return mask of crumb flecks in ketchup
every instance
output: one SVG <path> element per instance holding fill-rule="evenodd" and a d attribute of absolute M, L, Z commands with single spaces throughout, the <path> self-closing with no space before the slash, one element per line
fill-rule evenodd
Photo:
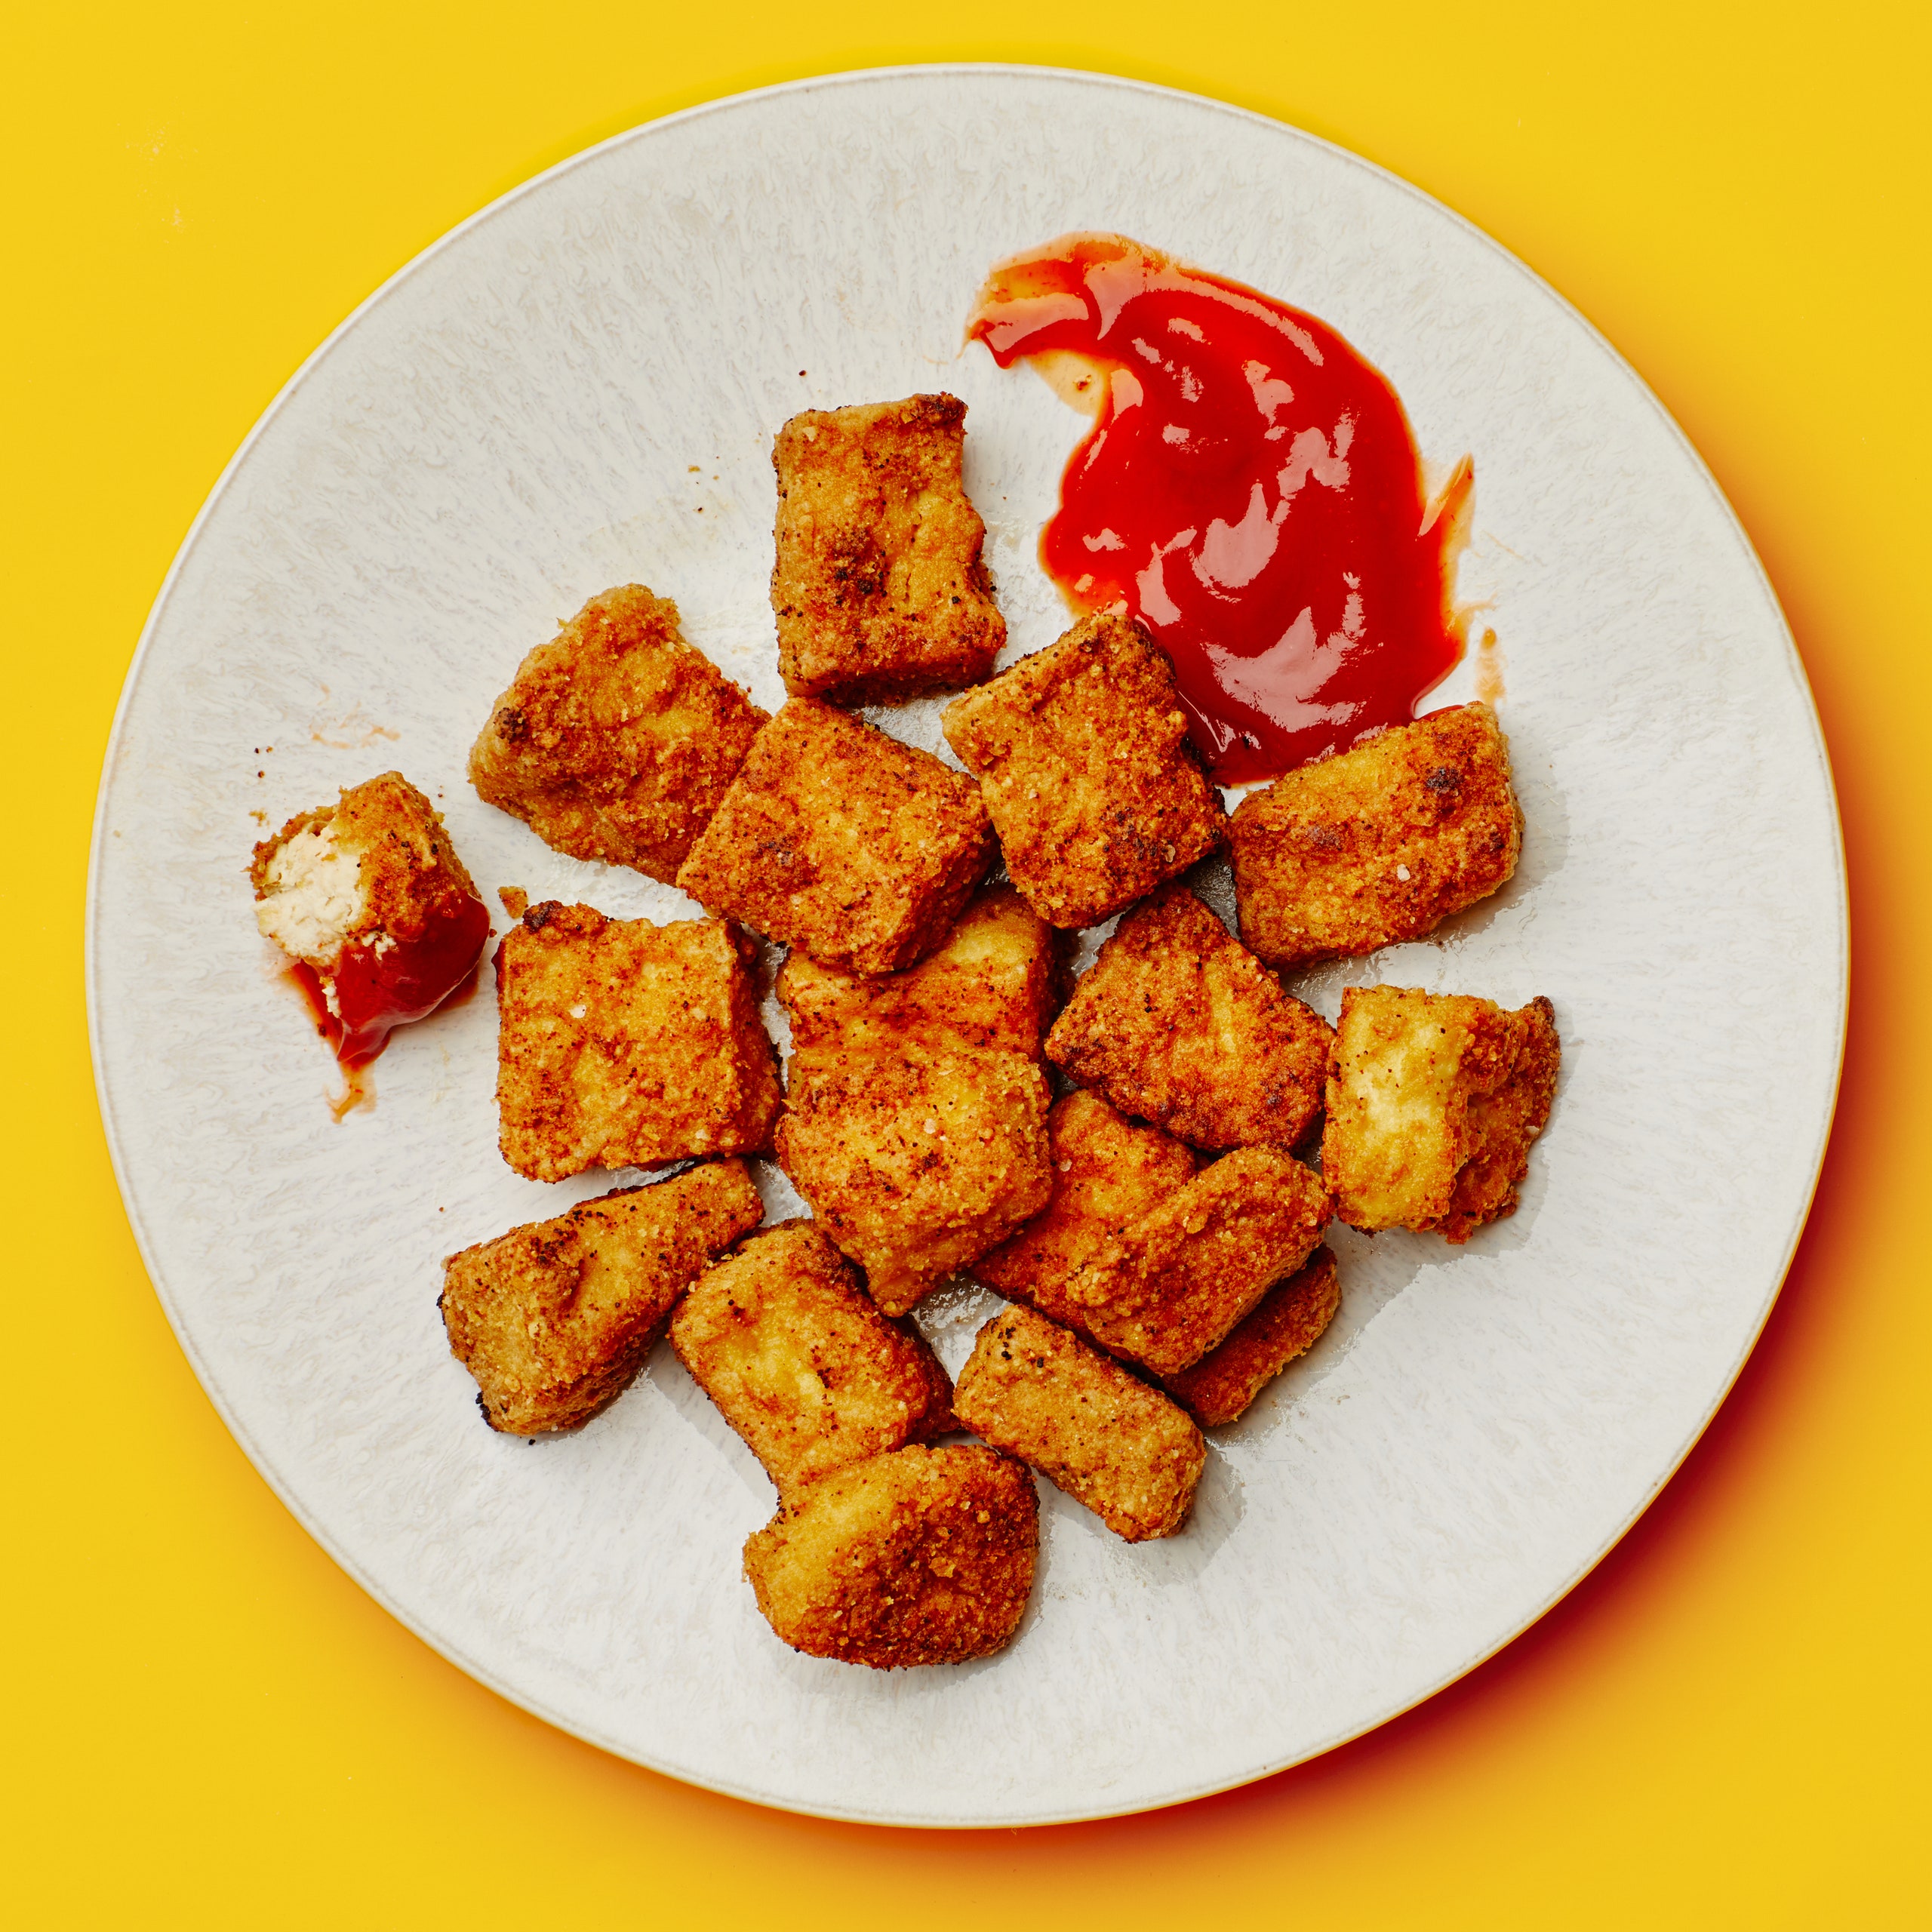
<path fill-rule="evenodd" d="M 472 992 L 482 949 L 490 933 L 489 914 L 480 900 L 466 895 L 450 899 L 436 909 L 418 936 L 382 946 L 358 939 L 346 945 L 326 977 L 306 961 L 294 961 L 288 971 L 307 998 L 318 1028 L 346 1070 L 363 1066 L 380 1055 L 394 1028 L 425 1017 L 445 1004 L 460 1004 L 466 985 Z M 355 1103 L 346 1099 L 337 1118 Z"/>
<path fill-rule="evenodd" d="M 1475 696 L 1481 700 L 1494 706 L 1506 697 L 1503 660 L 1494 629 L 1485 627 L 1478 642 L 1475 679 Z"/>
<path fill-rule="evenodd" d="M 1324 323 L 1253 290 L 1190 269 L 1118 235 L 1073 234 L 995 267 L 980 294 L 967 330 L 1004 367 L 1031 360 L 1063 398 L 1097 417 L 1064 472 L 1060 506 L 1041 534 L 1042 561 L 1075 608 L 1122 605 L 1146 623 L 1172 660 L 1196 746 L 1221 783 L 1263 780 L 1414 716 L 1418 703 L 1459 661 L 1464 644 L 1451 583 L 1472 497 L 1472 469 L 1466 457 L 1432 502 L 1405 414 L 1391 385 Z"/>
<path fill-rule="evenodd" d="M 328 1103 L 333 1120 L 339 1125 L 348 1113 L 355 1111 L 374 1112 L 377 1104 L 373 1067 L 368 1062 L 341 1067 L 344 1082 L 341 1093 L 328 1099 Z"/>

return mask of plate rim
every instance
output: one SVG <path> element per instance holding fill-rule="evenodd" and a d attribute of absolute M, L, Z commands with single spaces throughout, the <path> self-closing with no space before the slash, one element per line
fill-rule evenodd
<path fill-rule="evenodd" d="M 103 751 L 88 848 L 83 961 L 87 1032 L 96 1097 L 116 1187 L 148 1281 L 202 1392 L 254 1470 L 305 1533 L 386 1614 L 478 1684 L 571 1737 L 654 1774 L 768 1808 L 847 1823 L 904 1829 L 1014 1829 L 1014 1818 L 994 1815 L 936 1819 L 774 1795 L 746 1782 L 675 1769 L 558 1713 L 418 1623 L 315 1521 L 231 1407 L 193 1342 L 161 1269 L 129 1174 L 102 1049 L 99 943 L 108 811 L 128 716 L 166 612 L 189 560 L 245 461 L 306 382 L 361 320 L 429 263 L 509 205 L 617 148 L 669 132 L 690 122 L 771 99 L 909 80 L 1014 78 L 1109 89 L 1208 109 L 1320 150 L 1395 188 L 1457 225 L 1586 334 L 1674 438 L 1730 528 L 1785 644 L 1785 669 L 1804 705 L 1830 817 L 1837 915 L 1836 1032 L 1827 1101 L 1822 1111 L 1802 1200 L 1793 1216 L 1776 1277 L 1741 1346 L 1703 1414 L 1640 1500 L 1597 1549 L 1536 1607 L 1489 1645 L 1414 1695 L 1406 1694 L 1307 1749 L 1125 1805 L 1098 1804 L 1029 1814 L 1019 1828 L 1081 1823 L 1163 1810 L 1246 1786 L 1321 1756 L 1393 1721 L 1469 1675 L 1543 1620 L 1616 1549 L 1675 1475 L 1729 1397 L 1777 1303 L 1807 1223 L 1831 1139 L 1843 1075 L 1850 1004 L 1850 909 L 1842 812 L 1817 700 L 1774 586 L 1737 512 L 1687 434 L 1641 374 L 1571 302 L 1512 251 L 1457 210 L 1377 162 L 1284 119 L 1199 92 L 1094 69 L 1020 62 L 931 61 L 841 69 L 719 95 L 638 123 L 564 157 L 475 210 L 398 267 L 347 312 L 289 376 L 226 462 L 184 534 L 152 601 L 128 666 Z"/>

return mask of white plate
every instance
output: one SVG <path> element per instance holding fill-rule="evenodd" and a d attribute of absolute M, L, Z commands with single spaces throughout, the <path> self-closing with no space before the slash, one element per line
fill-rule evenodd
<path fill-rule="evenodd" d="M 1653 398 L 1601 339 L 1515 260 L 1413 189 L 1292 129 L 1204 100 L 1096 77 L 1014 69 L 931 69 L 840 77 L 725 101 L 638 129 L 553 171 L 466 223 L 371 298 L 300 372 L 238 455 L 181 550 L 130 674 L 103 783 L 92 868 L 88 986 L 102 1103 L 125 1199 L 153 1280 L 198 1374 L 245 1450 L 306 1527 L 380 1602 L 478 1679 L 585 1739 L 682 1778 L 780 1806 L 874 1821 L 999 1826 L 1131 1810 L 1235 1785 L 1318 1752 L 1424 1698 L 1518 1633 L 1601 1558 L 1669 1476 L 1726 1392 L 1769 1310 L 1805 1213 L 1832 1106 L 1845 989 L 1843 876 L 1829 771 L 1801 673 L 1765 579 L 1712 481 Z M 523 653 L 594 591 L 635 579 L 679 600 L 691 636 L 768 704 L 777 699 L 769 610 L 772 432 L 794 410 L 948 386 L 971 403 L 968 471 L 1017 651 L 1048 642 L 1064 621 L 1033 547 L 1080 423 L 1035 379 L 961 349 L 963 316 L 989 263 L 1067 229 L 1115 228 L 1313 309 L 1394 379 L 1429 457 L 1475 457 L 1478 531 L 1462 584 L 1492 604 L 1528 836 L 1516 881 L 1445 934 L 1315 980 L 1328 1011 L 1344 979 L 1555 1000 L 1565 1042 L 1563 1087 L 1516 1216 L 1457 1252 L 1430 1238 L 1341 1237 L 1345 1308 L 1334 1331 L 1217 1446 L 1187 1534 L 1131 1549 L 1048 1487 L 1036 1598 L 1011 1649 L 977 1666 L 881 1676 L 792 1654 L 757 1618 L 738 1552 L 773 1505 L 764 1477 L 667 1353 L 582 1434 L 531 1447 L 484 1428 L 435 1313 L 441 1256 L 611 1184 L 522 1182 L 494 1151 L 493 1014 L 487 997 L 400 1035 L 377 1067 L 378 1109 L 331 1124 L 326 1056 L 264 964 L 242 866 L 260 828 L 392 765 L 436 794 L 478 880 L 664 918 L 689 903 L 631 875 L 577 865 L 478 801 L 463 780 L 465 750 Z M 931 1318 L 955 1364 L 977 1309 L 967 1302 Z"/>

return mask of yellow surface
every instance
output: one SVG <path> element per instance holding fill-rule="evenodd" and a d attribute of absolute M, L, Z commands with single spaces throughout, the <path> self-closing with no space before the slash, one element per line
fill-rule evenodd
<path fill-rule="evenodd" d="M 1903 1017 L 1932 948 L 1922 853 L 1928 651 L 1928 33 L 1915 8 L 1630 5 L 1120 7 L 1084 17 L 991 6 L 944 38 L 895 9 L 616 5 L 32 7 L 19 0 L 0 59 L 6 266 L 0 318 L 7 684 L 5 1009 L 10 1019 L 5 1361 L 16 1382 L 6 1509 L 5 1898 L 17 1924 L 403 1925 L 934 1920 L 984 1924 L 1877 1927 L 1928 1923 L 1928 1281 L 1921 1228 L 1932 1152 L 1927 1029 Z M 1817 688 L 1841 783 L 1855 893 L 1856 1004 L 1843 1108 L 1810 1232 L 1767 1338 L 1715 1426 L 1650 1517 L 1564 1607 L 1464 1684 L 1363 1742 L 1254 1789 L 1148 1819 L 1030 1834 L 899 1835 L 767 1814 L 606 1759 L 478 1690 L 366 1601 L 294 1524 L 229 1439 L 185 1366 L 145 1280 L 117 1202 L 93 1100 L 81 997 L 82 904 L 88 821 L 112 706 L 144 614 L 204 494 L 288 374 L 355 303 L 451 224 L 538 169 L 639 119 L 741 86 L 881 61 L 966 56 L 1088 65 L 1191 87 L 1281 116 L 1389 165 L 1500 237 L 1582 307 L 1657 388 L 1710 462 L 1767 561 Z"/>

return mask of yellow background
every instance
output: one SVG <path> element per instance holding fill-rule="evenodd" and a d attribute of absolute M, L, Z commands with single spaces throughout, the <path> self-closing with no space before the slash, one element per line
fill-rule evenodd
<path fill-rule="evenodd" d="M 858 1917 L 985 1924 L 1868 1927 L 1928 1924 L 1928 1376 L 1929 1031 L 1912 1004 L 1932 951 L 1927 878 L 1927 453 L 1928 35 L 1918 8 L 1494 0 L 1487 6 L 1121 4 L 1087 16 L 988 5 L 940 23 L 887 6 L 389 4 L 33 8 L 15 0 L 0 62 L 5 249 L 0 315 L 5 724 L 5 1896 L 16 1924 L 389 1926 L 573 1921 L 827 1926 Z M 449 226 L 539 169 L 635 122 L 721 92 L 837 68 L 939 57 L 1008 58 L 1106 69 L 1215 94 L 1335 139 L 1418 183 L 1515 249 L 1599 325 L 1674 410 L 1736 503 L 1785 601 L 1817 694 L 1841 786 L 1854 894 L 1854 1011 L 1842 1108 L 1809 1233 L 1765 1340 L 1716 1424 L 1651 1515 L 1565 1605 L 1471 1679 L 1367 1740 L 1253 1789 L 1146 1819 L 1024 1834 L 901 1835 L 764 1814 L 604 1758 L 477 1688 L 368 1601 L 294 1525 L 230 1441 L 189 1374 L 146 1284 L 118 1205 L 95 1109 L 82 1020 L 81 917 L 90 811 L 114 700 L 146 611 L 194 513 L 236 445 L 295 367 L 353 305 Z"/>

